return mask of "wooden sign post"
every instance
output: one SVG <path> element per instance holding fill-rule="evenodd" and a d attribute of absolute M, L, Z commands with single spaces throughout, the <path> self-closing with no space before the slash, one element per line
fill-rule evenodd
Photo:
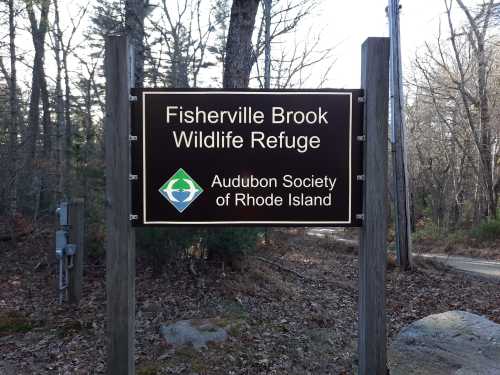
<path fill-rule="evenodd" d="M 162 99 L 166 90 L 149 93 L 146 89 L 132 91 L 138 97 L 131 97 L 131 63 L 127 37 L 111 36 L 106 39 L 105 69 L 107 86 L 105 131 L 106 159 L 106 241 L 107 331 L 108 340 L 107 371 L 110 375 L 134 375 L 135 265 L 135 234 L 130 220 L 159 225 L 201 225 L 214 224 L 260 222 L 266 213 L 256 214 L 257 196 L 247 198 L 252 210 L 239 209 L 239 200 L 229 201 L 232 194 L 240 193 L 241 186 L 230 186 L 234 191 L 218 193 L 216 181 L 218 174 L 206 177 L 207 168 L 199 168 L 205 160 L 212 158 L 212 165 L 224 165 L 217 174 L 231 172 L 239 178 L 249 171 L 260 181 L 264 177 L 275 185 L 274 194 L 291 195 L 298 193 L 287 182 L 294 175 L 299 188 L 306 186 L 311 193 L 322 194 L 327 188 L 325 217 L 318 208 L 298 211 L 294 200 L 287 200 L 289 207 L 284 211 L 276 210 L 274 220 L 262 224 L 268 225 L 309 224 L 324 225 L 362 225 L 359 262 L 360 266 L 359 335 L 359 375 L 386 375 L 385 277 L 387 234 L 387 200 L 389 38 L 368 38 L 362 46 L 362 86 L 364 93 L 359 91 L 303 93 L 286 91 L 243 93 L 230 92 L 232 108 L 218 108 L 228 100 L 203 101 L 225 93 L 208 93 L 201 97 L 187 91 L 170 96 L 166 106 Z M 241 138 L 233 148 L 241 148 L 245 139 L 251 143 L 254 136 L 261 137 L 251 151 L 253 157 L 263 159 L 253 170 L 243 163 L 252 158 L 241 158 L 242 151 L 228 156 L 219 163 L 215 159 L 228 147 L 203 146 L 207 149 L 201 152 L 199 147 L 182 146 L 182 141 L 168 144 L 168 137 L 182 125 L 180 110 L 191 104 L 182 101 L 192 96 L 190 100 L 198 106 L 187 118 L 196 125 L 204 124 L 205 120 L 190 120 L 197 113 L 211 108 L 209 122 L 220 114 L 230 117 L 222 121 L 232 134 Z M 169 169 L 151 180 L 142 177 L 147 170 L 145 161 L 180 161 L 172 152 L 187 152 L 184 162 L 191 153 L 195 154 L 189 165 L 192 177 L 184 169 L 184 165 L 174 165 L 175 175 Z M 316 140 L 309 150 L 287 150 L 297 145 L 280 142 L 286 137 L 311 135 L 310 124 L 306 129 L 303 124 L 309 115 L 313 124 L 322 126 L 321 131 L 315 128 Z M 259 117 L 238 117 L 246 99 L 248 108 L 271 102 L 272 108 L 261 108 Z M 285 129 L 274 135 L 284 121 L 276 121 L 274 114 L 283 112 L 285 107 L 303 116 L 287 120 Z M 335 163 L 327 163 L 329 155 L 323 155 L 330 152 L 342 153 L 336 160 L 345 160 L 331 170 L 318 168 L 324 164 L 334 167 Z M 293 165 L 293 170 L 266 171 L 264 167 L 271 157 L 277 165 Z M 135 102 L 132 113 L 135 122 L 142 117 L 143 132 L 131 133 L 131 98 Z M 131 142 L 144 152 L 140 164 L 130 158 Z M 170 130 L 161 137 L 145 137 L 160 124 Z M 344 144 L 332 148 L 328 142 L 343 131 Z M 364 175 L 357 174 L 361 152 L 359 141 L 363 141 Z M 153 207 L 162 207 L 147 216 L 144 202 L 151 198 Z M 135 191 L 136 200 L 131 197 L 131 180 L 144 182 Z M 223 209 L 198 210 L 205 206 L 209 208 L 226 196 L 220 205 Z M 146 106 L 146 95 L 154 95 L 156 106 Z M 346 218 L 332 222 L 333 209 Z M 361 181 L 364 181 L 362 208 L 351 203 L 360 203 Z M 201 197 L 189 211 L 183 212 L 201 193 Z M 280 208 L 285 201 L 274 201 L 268 205 Z M 358 133 L 360 120 L 363 114 L 363 137 Z M 337 193 L 338 205 L 330 206 L 334 199 L 327 199 Z M 346 97 L 344 105 L 334 106 L 341 96 Z M 231 165 L 232 159 L 239 159 L 242 165 Z M 317 117 L 311 109 L 320 104 Z M 218 214 L 219 223 L 210 222 Z M 155 159 L 155 143 L 159 158 Z M 264 143 L 265 136 L 273 142 Z M 336 100 L 326 95 L 338 95 Z M 210 217 L 203 216 L 207 212 L 213 213 Z M 346 187 L 342 195 L 342 182 Z M 321 149 L 321 134 L 324 143 Z M 182 147 L 192 150 L 181 151 Z M 288 101 L 295 95 L 295 101 Z"/>
<path fill-rule="evenodd" d="M 365 91 L 364 124 L 365 145 L 364 150 L 364 160 L 363 223 L 361 230 L 359 261 L 359 330 L 358 334 L 359 344 L 359 375 L 387 375 L 385 295 L 385 280 L 387 237 L 387 172 L 388 150 L 388 93 L 389 71 L 389 38 L 369 38 L 362 44 L 362 87 Z"/>
<path fill-rule="evenodd" d="M 105 56 L 106 96 L 105 140 L 106 178 L 106 266 L 107 318 L 107 373 L 111 375 L 131 375 L 135 373 L 134 356 L 135 314 L 135 232 L 130 224 L 131 204 L 129 177 L 130 169 L 129 137 L 130 133 L 130 106 L 129 102 L 130 82 L 130 67 L 128 38 L 124 36 L 111 36 L 106 39 Z"/>
<path fill-rule="evenodd" d="M 84 203 L 83 199 L 73 199 L 69 205 L 69 221 L 70 225 L 69 234 L 69 243 L 75 244 L 77 250 L 73 257 L 73 267 L 69 270 L 68 291 L 68 300 L 72 303 L 78 304 L 82 295 L 85 250 L 84 237 Z"/>

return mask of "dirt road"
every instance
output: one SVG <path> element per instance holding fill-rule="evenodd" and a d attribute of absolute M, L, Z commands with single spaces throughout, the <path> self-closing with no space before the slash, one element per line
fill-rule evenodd
<path fill-rule="evenodd" d="M 462 271 L 479 274 L 483 276 L 500 279 L 500 261 L 493 261 L 476 258 L 467 257 L 442 254 L 414 254 L 414 256 L 419 256 L 425 258 L 432 259 L 443 263 L 448 266 Z M 331 238 L 332 240 L 346 243 L 357 246 L 357 240 L 343 238 L 342 233 L 343 233 L 342 229 L 334 228 L 310 228 L 307 232 L 308 235 L 316 237 L 327 238 Z"/>

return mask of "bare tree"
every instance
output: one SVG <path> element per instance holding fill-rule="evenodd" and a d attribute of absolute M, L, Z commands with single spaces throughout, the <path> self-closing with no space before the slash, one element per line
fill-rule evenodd
<path fill-rule="evenodd" d="M 267 87 L 284 88 L 311 86 L 313 74 L 318 75 L 317 67 L 320 63 L 325 66 L 317 84 L 320 88 L 326 83 L 328 74 L 331 70 L 335 62 L 334 55 L 335 46 L 321 48 L 321 40 L 322 30 L 316 33 L 312 26 L 305 32 L 298 33 L 302 23 L 312 16 L 318 5 L 318 0 L 300 0 L 272 1 L 266 0 L 260 19 L 259 26 L 256 36 L 254 52 L 255 64 L 254 70 L 255 74 L 252 79 L 257 81 L 259 87 L 263 88 Z"/>
<path fill-rule="evenodd" d="M 161 79 L 169 87 L 185 88 L 190 87 L 197 87 L 199 83 L 199 75 L 201 70 L 214 64 L 207 61 L 206 54 L 209 40 L 214 29 L 212 22 L 212 11 L 206 12 L 202 7 L 207 5 L 207 1 L 197 0 L 184 0 L 173 6 L 162 0 L 159 14 L 159 18 L 152 15 L 147 18 L 154 32 L 148 41 L 149 74 L 155 86 Z"/>
<path fill-rule="evenodd" d="M 328 74 L 331 70 L 335 62 L 334 56 L 335 46 L 321 49 L 320 45 L 321 39 L 321 32 L 316 35 L 311 30 L 308 34 L 308 38 L 300 42 L 295 38 L 292 46 L 287 48 L 280 48 L 276 57 L 272 59 L 272 70 L 273 86 L 276 88 L 287 88 L 311 86 L 313 72 L 317 73 L 317 67 L 320 63 L 325 65 L 317 86 L 322 87 L 327 82 Z M 261 73 L 258 72 L 257 78 L 261 84 Z"/>
<path fill-rule="evenodd" d="M 214 26 L 216 29 L 215 40 L 208 48 L 209 52 L 215 55 L 216 61 L 221 67 L 221 73 L 220 78 L 216 76 L 214 80 L 218 81 L 222 79 L 225 67 L 224 65 L 226 52 L 226 46 L 228 29 L 231 11 L 231 8 L 229 0 L 217 0 L 214 9 Z"/>
<path fill-rule="evenodd" d="M 495 47 L 496 36 L 491 31 L 492 1 L 486 2 L 473 12 L 458 0 L 459 8 L 466 17 L 466 23 L 460 27 L 454 24 L 452 13 L 453 0 L 445 0 L 446 18 L 450 38 L 446 39 L 439 33 L 435 46 L 427 43 L 425 49 L 415 60 L 416 75 L 411 82 L 414 94 L 409 107 L 408 118 L 411 130 L 412 156 L 416 163 L 414 171 L 424 178 L 420 181 L 413 181 L 424 197 L 426 189 L 432 198 L 434 219 L 454 227 L 458 221 L 472 213 L 471 219 L 477 222 L 483 219 L 495 217 L 498 202 L 499 168 L 499 132 L 492 113 L 499 113 L 498 67 L 499 55 Z"/>
<path fill-rule="evenodd" d="M 49 24 L 48 19 L 51 0 L 40 0 L 38 3 L 40 7 L 40 15 L 38 21 L 35 11 L 35 2 L 32 0 L 25 0 L 25 4 L 29 19 L 34 50 L 34 59 L 32 71 L 31 90 L 29 116 L 29 122 L 27 162 L 27 167 L 28 178 L 32 179 L 36 186 L 40 186 L 34 173 L 34 161 L 36 160 L 37 142 L 40 130 L 40 108 L 39 108 L 42 90 L 44 95 L 48 95 L 44 65 L 45 51 L 45 40 Z M 45 96 L 43 101 L 44 105 L 44 109 L 48 113 L 43 117 L 45 130 L 49 130 L 48 98 Z M 50 142 L 46 136 L 45 141 Z"/>
<path fill-rule="evenodd" d="M 463 58 L 457 44 L 458 35 L 453 24 L 451 15 L 453 0 L 445 0 L 447 16 L 455 62 L 458 69 L 459 75 L 455 80 L 462 100 L 468 123 L 479 157 L 479 171 L 486 197 L 485 216 L 490 217 L 496 217 L 496 211 L 498 200 L 497 186 L 498 182 L 498 177 L 495 172 L 496 167 L 493 162 L 492 151 L 493 142 L 488 93 L 488 63 L 486 41 L 493 9 L 493 0 L 484 3 L 477 15 L 473 16 L 467 7 L 463 4 L 462 0 L 456 0 L 468 20 L 468 29 L 464 30 L 470 46 L 474 52 L 476 58 L 475 65 L 474 79 L 477 86 L 473 95 L 466 88 L 467 81 L 471 78 L 466 75 Z M 474 106 L 479 109 L 478 119 L 474 115 Z"/>
<path fill-rule="evenodd" d="M 141 0 L 125 0 L 125 23 L 126 31 L 129 36 L 131 45 L 133 49 L 134 59 L 134 69 L 135 87 L 142 87 L 144 78 L 144 27 L 145 7 L 148 5 L 149 1 Z"/>
<path fill-rule="evenodd" d="M 81 22 L 87 11 L 89 5 L 80 8 L 75 16 L 69 16 L 69 20 L 71 24 L 70 28 L 63 30 L 61 26 L 58 0 L 53 0 L 54 6 L 54 19 L 52 31 L 52 47 L 55 57 L 57 70 L 56 81 L 56 118 L 57 124 L 58 172 L 59 177 L 58 192 L 59 196 L 69 195 L 71 191 L 72 173 L 72 149 L 74 134 L 71 112 L 72 107 L 71 80 L 68 63 L 68 57 L 74 53 L 73 40 L 79 29 Z"/>
<path fill-rule="evenodd" d="M 11 219 L 11 237 L 15 243 L 15 218 L 17 211 L 17 171 L 18 157 L 17 153 L 18 123 L 18 113 L 19 103 L 17 95 L 17 84 L 16 49 L 15 42 L 16 34 L 15 13 L 14 0 L 8 0 L 8 7 L 9 31 L 10 74 L 9 85 L 9 100 L 10 118 L 8 130 L 9 134 L 9 143 L 8 152 L 10 156 L 9 160 L 10 168 L 9 168 L 7 189 L 10 191 L 9 200 L 9 208 Z"/>
<path fill-rule="evenodd" d="M 55 102 L 55 106 L 57 130 L 56 143 L 57 147 L 56 156 L 57 171 L 58 175 L 57 181 L 56 200 L 61 200 L 66 192 L 67 176 L 66 165 L 67 167 L 64 137 L 66 130 L 66 126 L 64 112 L 64 99 L 62 87 L 62 76 L 61 37 L 61 33 L 59 19 L 58 2 L 55 0 L 54 5 L 55 3 L 53 37 L 54 43 L 53 50 L 56 63 Z"/>

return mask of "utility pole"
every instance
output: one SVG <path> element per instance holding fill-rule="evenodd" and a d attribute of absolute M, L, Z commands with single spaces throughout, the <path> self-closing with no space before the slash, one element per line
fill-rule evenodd
<path fill-rule="evenodd" d="M 271 20 L 271 16 L 272 0 L 264 0 L 263 3 L 264 10 L 265 28 L 265 54 L 264 59 L 265 57 L 264 68 L 264 88 L 269 90 L 270 86 L 271 60 L 271 45 L 270 36 Z"/>
<path fill-rule="evenodd" d="M 403 114 L 403 98 L 400 35 L 399 13 L 400 9 L 399 0 L 389 0 L 388 9 L 390 44 L 390 91 L 391 121 L 391 147 L 393 166 L 395 201 L 395 216 L 396 248 L 398 264 L 402 270 L 407 270 L 411 268 L 411 240 L 409 192 L 407 163 L 405 129 Z"/>

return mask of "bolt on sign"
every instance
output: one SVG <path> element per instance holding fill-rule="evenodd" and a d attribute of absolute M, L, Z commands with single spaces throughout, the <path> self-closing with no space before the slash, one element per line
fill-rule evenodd
<path fill-rule="evenodd" d="M 132 130 L 131 144 L 133 225 L 262 225 L 291 226 L 296 225 L 361 226 L 358 216 L 362 210 L 362 140 L 362 90 L 282 90 L 264 91 L 149 89 L 132 89 L 132 95 L 138 98 L 131 102 Z"/>

